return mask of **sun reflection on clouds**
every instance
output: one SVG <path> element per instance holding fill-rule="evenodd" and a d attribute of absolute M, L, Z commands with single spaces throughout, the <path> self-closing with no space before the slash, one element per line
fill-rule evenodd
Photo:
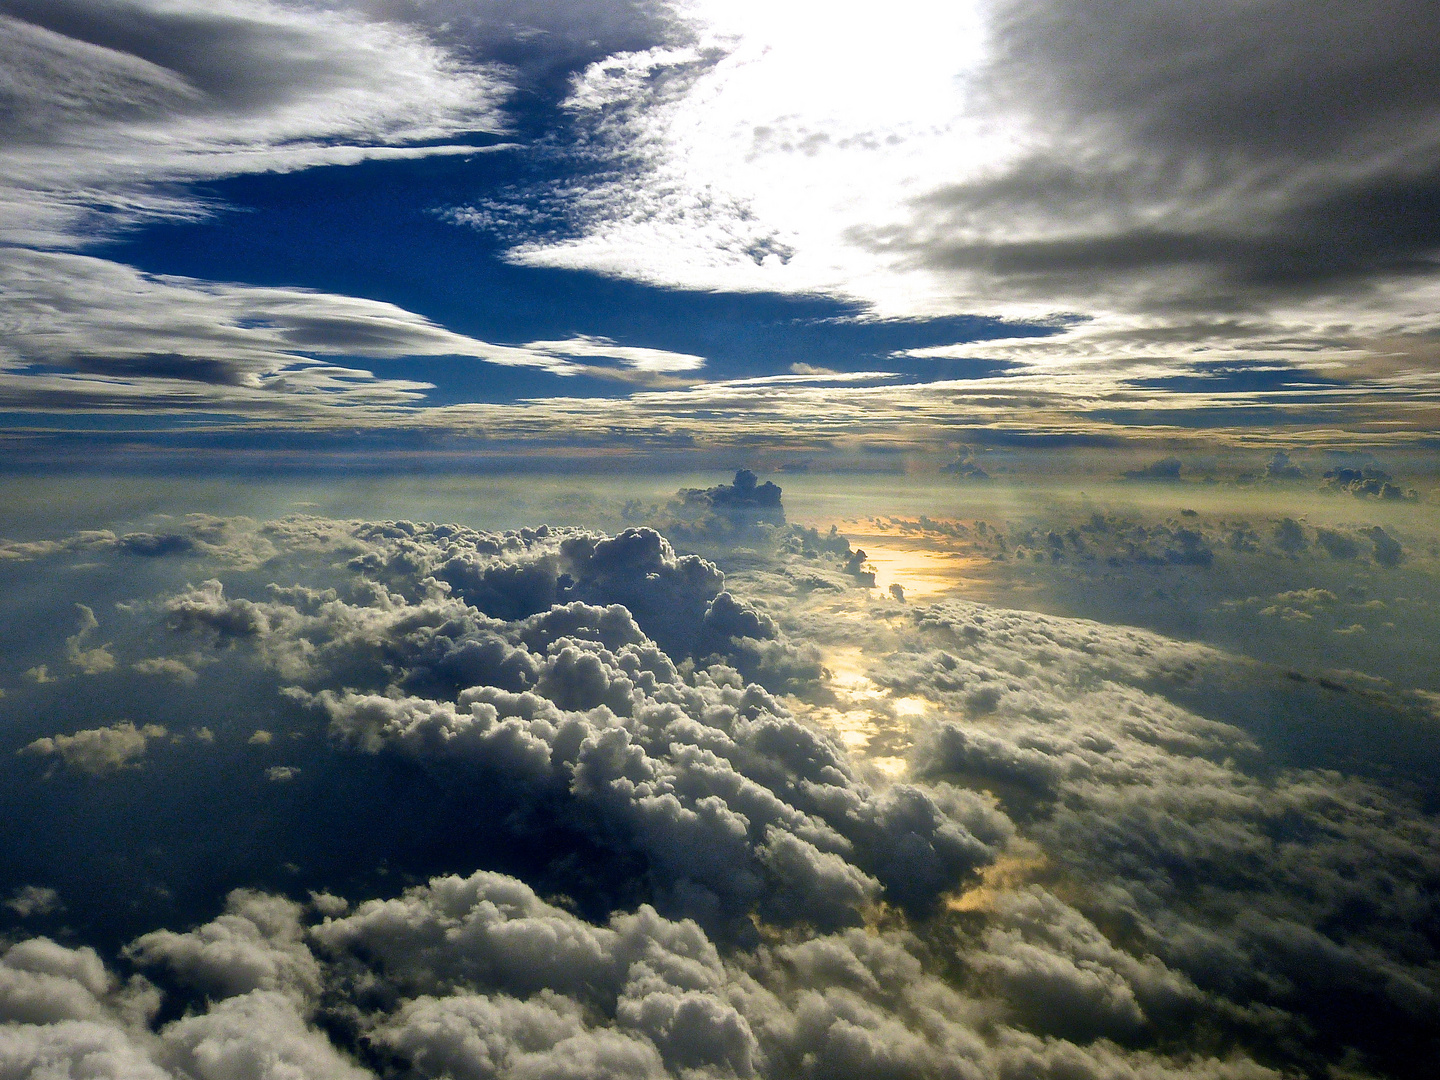
<path fill-rule="evenodd" d="M 959 555 L 951 552 L 906 548 L 877 544 L 862 539 L 861 544 L 866 554 L 866 561 L 875 571 L 875 585 L 883 593 L 890 593 L 892 585 L 900 585 L 905 597 L 933 597 L 979 583 L 973 573 L 985 563 L 983 559 Z"/>
<path fill-rule="evenodd" d="M 1020 839 L 1012 842 L 1010 851 L 980 871 L 980 884 L 958 893 L 947 900 L 946 905 L 949 910 L 957 912 L 987 912 L 994 909 L 1000 896 L 1014 891 L 1035 880 L 1050 864 L 1042 849 L 1029 841 Z"/>
<path fill-rule="evenodd" d="M 908 771 L 907 755 L 914 741 L 914 726 L 928 718 L 934 707 L 921 698 L 893 693 L 877 684 L 868 672 L 873 654 L 862 646 L 835 647 L 824 654 L 828 697 L 809 702 L 795 697 L 786 701 L 793 710 L 821 729 L 832 733 L 863 767 L 890 779 L 902 779 Z M 866 612 L 853 612 L 849 618 L 870 618 Z"/>
<path fill-rule="evenodd" d="M 876 521 L 850 520 L 836 523 L 840 531 L 850 538 L 852 545 L 863 551 L 865 568 L 875 574 L 874 586 L 883 595 L 893 595 L 893 586 L 899 586 L 904 599 L 933 598 L 952 592 L 968 592 L 985 587 L 991 575 L 989 558 L 969 551 L 958 551 L 939 534 L 911 539 L 891 532 L 881 533 L 876 530 Z"/>

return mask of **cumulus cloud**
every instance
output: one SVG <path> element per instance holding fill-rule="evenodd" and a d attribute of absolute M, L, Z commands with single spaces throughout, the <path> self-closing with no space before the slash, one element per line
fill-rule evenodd
<path fill-rule="evenodd" d="M 60 902 L 58 892 L 53 888 L 31 885 L 16 888 L 14 895 L 5 904 L 22 918 L 28 918 L 32 915 L 45 915 L 60 910 L 63 906 Z"/>
<path fill-rule="evenodd" d="M 99 624 L 91 608 L 83 604 L 76 604 L 81 619 L 76 633 L 66 640 L 67 659 L 85 675 L 94 675 L 113 670 L 117 663 L 106 645 L 86 648 L 87 640 L 92 632 L 99 628 Z"/>
<path fill-rule="evenodd" d="M 107 727 L 82 730 L 69 735 L 63 734 L 36 739 L 25 746 L 19 753 L 43 757 L 58 757 L 66 767 L 79 772 L 97 776 L 138 766 L 150 740 L 164 738 L 168 731 L 162 726 L 148 723 L 138 728 L 132 721 L 123 721 Z"/>
<path fill-rule="evenodd" d="M 393 900 L 368 902 L 349 916 L 327 919 L 309 932 L 313 949 L 328 959 L 321 969 L 337 990 L 368 966 L 374 1006 L 349 1014 L 347 1023 L 365 1054 L 423 1076 L 788 1076 L 800 1069 L 860 1078 L 882 1068 L 897 1076 L 1005 1076 L 1049 1073 L 1096 1078 L 1118 1074 L 1247 1080 L 1277 1076 L 1245 1058 L 1170 1060 L 1101 1042 L 1088 1046 L 994 1025 L 978 1002 L 950 988 L 921 956 L 920 942 L 906 932 L 854 932 L 771 946 L 728 959 L 693 922 L 667 920 L 644 907 L 596 926 L 541 900 L 522 881 L 479 872 L 467 878 L 438 878 Z M 149 1031 L 160 998 L 143 979 L 122 986 L 93 953 L 34 938 L 0 955 L 0 1061 L 18 1075 L 42 1067 L 118 1076 L 274 1077 L 296 1075 L 343 1078 L 370 1076 L 310 1021 L 313 1004 L 283 990 L 257 988 L 230 994 Z M 252 895 L 249 906 L 282 902 Z M 187 936 L 214 935 L 211 925 Z"/>
<path fill-rule="evenodd" d="M 1394 477 L 1383 470 L 1372 467 L 1355 468 L 1343 467 L 1326 471 L 1322 484 L 1326 489 L 1346 492 L 1358 498 L 1375 498 L 1388 501 L 1415 500 L 1419 494 L 1413 489 L 1405 489 L 1393 483 Z"/>
<path fill-rule="evenodd" d="M 1368 532 L 1373 545 L 1373 553 L 1375 561 L 1383 566 L 1391 568 L 1398 566 L 1403 558 L 1403 546 L 1391 536 L 1380 526 L 1372 526 Z"/>
<path fill-rule="evenodd" d="M 837 533 L 766 523 L 773 546 L 746 548 L 744 574 L 677 551 L 658 531 L 533 528 L 504 533 L 407 521 L 334 521 L 298 517 L 270 523 L 199 521 L 174 534 L 210 538 L 148 557 L 94 536 L 90 557 L 164 567 L 198 582 L 123 610 L 208 659 L 189 666 L 208 692 L 265 683 L 265 699 L 191 754 L 241 754 L 236 783 L 290 801 L 260 777 L 257 757 L 280 745 L 311 791 L 360 789 L 406 815 L 416 794 L 442 808 L 434 827 L 463 838 L 445 850 L 443 871 L 400 860 L 394 837 L 367 838 L 367 858 L 398 863 L 376 877 L 272 867 L 293 896 L 246 887 L 130 940 L 118 953 L 150 980 L 120 981 L 94 952 L 30 938 L 0 955 L 0 1062 L 18 1072 L 92 1057 L 155 1076 L 651 1076 L 1147 1077 L 1261 1080 L 1345 1060 L 1384 1076 L 1421 1077 L 1440 1002 L 1431 956 L 1440 835 L 1415 801 L 1380 782 L 1266 761 L 1275 712 L 1303 710 L 1302 678 L 1158 632 L 950 598 L 896 603 L 853 587 L 851 543 Z M 857 724 L 905 723 L 907 758 L 885 776 L 825 728 L 825 718 L 853 705 Z M 913 529 L 995 549 L 1053 549 L 1050 534 L 923 519 Z M 840 676 L 832 651 L 808 682 L 771 668 L 741 671 L 761 645 L 796 655 L 845 642 L 860 671 Z M 1132 536 L 1132 524 L 1098 512 L 1084 530 L 1050 530 L 1066 557 Z M 1318 527 L 1292 522 L 1306 544 L 1293 562 L 1268 530 L 1254 556 L 1293 566 L 1333 563 Z M 1160 550 L 1207 550 L 1221 525 L 1195 514 L 1152 538 Z M 1320 586 L 1256 597 L 1297 612 L 1343 607 L 1353 601 Z M 699 491 L 744 502 L 763 486 L 744 481 Z M 1204 566 L 1159 559 L 1170 573 L 1206 574 Z M 1374 546 L 1357 526 L 1335 535 Z"/>
<path fill-rule="evenodd" d="M 308 1024 L 299 1001 L 284 992 L 260 990 L 231 997 L 198 1014 L 191 1014 L 165 1025 L 157 1036 L 149 1027 L 161 1003 L 161 995 L 139 975 L 123 983 L 107 970 L 96 953 L 88 948 L 72 949 L 41 937 L 11 945 L 0 957 L 0 1066 L 6 1076 L 89 1076 L 129 1080 L 169 1080 L 177 1075 L 217 1080 L 240 1077 L 260 1079 L 299 1076 L 354 1080 L 373 1075 L 357 1067 L 316 1029 Z"/>
<path fill-rule="evenodd" d="M 180 684 L 194 684 L 198 679 L 197 673 L 183 660 L 171 657 L 158 657 L 140 660 L 131 665 L 134 671 L 147 675 L 163 677 Z"/>
<path fill-rule="evenodd" d="M 757 909 L 773 920 L 824 926 L 854 924 L 881 897 L 919 911 L 990 859 L 1009 834 L 1005 823 L 960 793 L 937 796 L 915 789 L 874 790 L 852 771 L 841 750 L 794 718 L 783 704 L 742 672 L 780 689 L 810 685 L 822 674 L 816 652 L 787 642 L 772 619 L 733 597 L 713 563 L 674 551 L 653 529 L 631 528 L 614 537 L 546 528 L 496 535 L 452 526 L 395 522 L 352 524 L 351 594 L 275 585 L 260 599 L 231 595 L 217 578 L 168 598 L 161 608 L 171 628 L 223 647 L 244 646 L 297 686 L 287 693 L 325 716 L 334 739 L 367 753 L 398 753 L 441 771 L 463 768 L 522 804 L 543 808 L 596 842 L 632 853 L 657 904 L 692 914 L 725 933 L 744 932 L 746 912 Z M 272 780 L 292 775 L 277 765 Z"/>
<path fill-rule="evenodd" d="M 227 898 L 225 913 L 210 923 L 184 934 L 166 930 L 146 934 L 127 947 L 126 957 L 145 967 L 164 966 L 174 978 L 212 998 L 229 998 L 256 990 L 281 991 L 306 1001 L 320 992 L 319 968 L 302 940 L 299 905 L 280 897 L 238 889 Z"/>
<path fill-rule="evenodd" d="M 942 631 L 940 651 L 891 661 L 874 678 L 945 705 L 958 719 L 938 722 L 914 752 L 918 769 L 989 787 L 1055 863 L 1090 883 L 1084 917 L 1039 892 L 977 891 L 960 903 L 979 905 L 999 915 L 983 950 L 968 958 L 982 982 L 1013 987 L 1015 1008 L 1042 1009 L 1059 1030 L 1124 1037 L 1125 1030 L 1180 1022 L 1199 1003 L 1261 1034 L 1280 1018 L 1271 1008 L 1334 1019 L 1316 980 L 1338 979 L 1358 1013 L 1413 1031 L 1433 1022 L 1437 991 L 1417 968 L 1398 969 L 1379 941 L 1427 916 L 1406 901 L 1382 905 L 1360 919 L 1343 915 L 1354 896 L 1390 886 L 1349 877 L 1357 842 L 1382 876 L 1398 872 L 1416 883 L 1428 875 L 1437 851 L 1432 823 L 1373 788 L 1332 775 L 1299 773 L 1260 780 L 1239 765 L 1259 749 L 1244 732 L 1173 704 L 1155 693 L 1172 684 L 1198 681 L 1221 657 L 1199 648 L 1116 628 L 949 602 L 917 617 Z M 1126 956 L 1113 955 L 1094 923 L 1130 919 Z M 1400 813 L 1406 825 L 1396 830 L 1367 828 L 1372 813 Z M 1345 1022 L 1343 1038 L 1356 1038 L 1372 1020 Z M 1406 850 L 1399 863 L 1379 852 Z M 1292 822 L 1274 834 L 1271 822 Z"/>

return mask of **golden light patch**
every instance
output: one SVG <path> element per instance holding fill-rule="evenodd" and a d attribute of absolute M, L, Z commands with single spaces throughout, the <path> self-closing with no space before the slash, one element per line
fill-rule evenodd
<path fill-rule="evenodd" d="M 877 756 L 866 759 L 868 764 L 892 780 L 897 780 L 903 777 L 908 767 L 908 760 L 902 757 L 886 756 Z"/>
<path fill-rule="evenodd" d="M 853 695 L 875 698 L 883 696 L 883 691 L 867 676 L 868 662 L 865 651 L 858 647 L 843 647 L 830 650 L 825 654 L 824 664 L 830 673 L 831 687 Z"/>
<path fill-rule="evenodd" d="M 973 589 L 987 585 L 993 569 L 989 558 L 969 550 L 954 550 L 958 547 L 970 548 L 969 542 L 958 538 L 936 535 L 899 535 L 875 532 L 874 522 L 838 521 L 837 526 L 850 540 L 853 546 L 864 551 L 866 566 L 875 573 L 875 586 L 883 594 L 888 594 L 892 585 L 900 585 L 906 598 L 927 598 L 962 589 Z"/>
<path fill-rule="evenodd" d="M 885 776 L 898 779 L 908 770 L 908 762 L 905 755 L 912 741 L 911 727 L 914 718 L 927 712 L 930 706 L 921 699 L 907 696 L 894 697 L 869 677 L 867 653 L 857 647 L 840 647 L 825 655 L 825 665 L 829 673 L 828 684 L 834 696 L 829 703 L 815 704 L 792 698 L 786 701 L 796 715 L 829 732 L 842 743 L 855 760 Z"/>
<path fill-rule="evenodd" d="M 1029 841 L 1015 840 L 1009 851 L 981 871 L 981 882 L 974 887 L 946 899 L 946 909 L 959 912 L 980 912 L 992 910 L 999 894 L 1017 889 L 1046 868 L 1047 860 L 1042 850 Z"/>
<path fill-rule="evenodd" d="M 862 545 L 868 563 L 875 572 L 877 589 L 886 594 L 894 583 L 902 587 L 906 598 L 928 597 L 956 590 L 978 582 L 974 575 L 975 569 L 985 564 L 986 560 L 949 552 L 895 547 L 866 542 Z"/>

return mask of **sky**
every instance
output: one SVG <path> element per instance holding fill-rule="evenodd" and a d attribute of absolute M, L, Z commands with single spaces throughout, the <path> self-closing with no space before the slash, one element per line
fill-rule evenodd
<path fill-rule="evenodd" d="M 0 943 L 0 1080 L 1429 1080 L 1440 1048 L 1440 662 L 1440 7 L 1271 0 L 893 0 L 0 0 Z"/>
<path fill-rule="evenodd" d="M 1056 434 L 1133 443 L 1157 437 L 1240 447 L 1264 439 L 1428 452 L 1435 419 L 1436 84 L 1433 4 L 1394 2 L 1366 12 L 1341 3 L 969 4 L 651 3 L 363 2 L 5 0 L 6 135 L 0 157 L 0 237 L 7 308 L 0 406 L 12 460 L 85 459 L 86 433 L 102 430 L 110 457 L 136 445 L 228 448 L 262 431 L 329 448 L 335 432 L 404 432 L 424 443 L 556 453 L 580 438 L 622 455 L 673 446 L 732 459 L 737 445 L 780 460 L 797 451 L 863 458 L 876 441 L 927 464 L 962 444 Z"/>

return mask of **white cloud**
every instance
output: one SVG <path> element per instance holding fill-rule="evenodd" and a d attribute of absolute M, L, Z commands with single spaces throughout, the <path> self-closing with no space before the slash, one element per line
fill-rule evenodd
<path fill-rule="evenodd" d="M 114 670 L 116 663 L 114 656 L 108 651 L 108 644 L 89 648 L 85 647 L 89 635 L 100 626 L 92 609 L 84 604 L 76 604 L 82 618 L 76 633 L 66 639 L 66 655 L 70 663 L 86 675 L 95 675 Z"/>
<path fill-rule="evenodd" d="M 155 634 L 182 634 L 211 661 L 187 665 L 215 691 L 233 677 L 267 689 L 257 712 L 223 716 L 229 737 L 185 752 L 240 755 L 235 783 L 256 789 L 255 750 L 237 744 L 262 721 L 278 741 L 328 722 L 332 745 L 295 741 L 316 792 L 333 781 L 345 792 L 360 754 L 402 755 L 424 791 L 457 793 L 501 851 L 563 851 L 535 881 L 472 865 L 364 894 L 310 893 L 309 904 L 247 889 L 231 893 L 218 917 L 142 934 L 123 954 L 179 993 L 163 1013 L 147 983 L 122 984 L 92 951 L 30 940 L 0 955 L 0 1066 L 18 1073 L 83 1057 L 202 1078 L 363 1075 L 354 1058 L 423 1076 L 872 1077 L 1274 1078 L 1276 1068 L 1336 1059 L 1334 994 L 1357 1003 L 1342 1037 L 1371 1055 L 1435 1026 L 1437 989 L 1427 949 L 1440 835 L 1419 808 L 1379 785 L 1324 772 L 1268 770 L 1237 699 L 1267 710 L 1293 681 L 1213 648 L 1139 629 L 970 602 L 892 604 L 846 586 L 847 541 L 768 523 L 770 546 L 744 552 L 753 575 L 729 575 L 640 528 L 616 536 L 546 527 L 502 533 L 413 521 L 192 519 L 174 533 L 102 534 L 14 555 L 172 560 L 174 594 L 124 608 Z M 842 683 L 813 673 L 783 699 L 739 674 L 747 639 L 789 649 L 848 640 L 869 676 L 858 707 L 911 726 L 910 773 L 876 779 L 805 716 L 840 699 Z M 829 579 L 822 599 L 772 586 L 805 573 Z"/>
<path fill-rule="evenodd" d="M 323 1032 L 308 1024 L 292 997 L 279 992 L 259 990 L 227 999 L 203 1013 L 178 1020 L 163 1030 L 163 1046 L 157 1055 L 180 1076 L 194 1076 L 201 1080 L 288 1080 L 299 1076 L 311 1080 L 373 1080 L 374 1074 L 362 1068 L 334 1046 Z"/>
<path fill-rule="evenodd" d="M 158 411 L 204 407 L 242 413 L 303 417 L 337 404 L 394 418 L 399 407 L 417 404 L 431 384 L 375 376 L 362 369 L 338 366 L 324 357 L 394 358 L 435 355 L 540 369 L 560 376 L 584 373 L 643 380 L 701 368 L 703 357 L 619 346 L 595 337 L 504 346 L 454 333 L 418 315 L 383 302 L 292 288 L 267 288 L 149 275 L 113 262 L 82 255 L 11 248 L 0 261 L 0 287 L 7 293 L 7 336 L 0 348 L 0 401 L 14 408 L 124 409 Z M 600 367 L 596 359 L 615 359 L 619 368 Z"/>
<path fill-rule="evenodd" d="M 4 904 L 22 918 L 27 918 L 33 915 L 45 915 L 63 909 L 58 892 L 53 888 L 30 885 L 17 888 L 11 899 Z"/>
<path fill-rule="evenodd" d="M 76 771 L 97 776 L 137 766 L 145 753 L 149 740 L 163 738 L 168 733 L 162 725 L 148 724 L 138 727 L 129 720 L 108 727 L 82 730 L 70 735 L 62 734 L 36 739 L 25 746 L 19 753 L 43 757 L 56 756 L 68 767 Z"/>
<path fill-rule="evenodd" d="M 12 95 L 6 151 L 0 157 L 0 239 L 13 245 L 70 246 L 104 230 L 146 218 L 203 214 L 203 203 L 164 190 L 162 186 L 251 172 L 288 170 L 393 153 L 445 153 L 445 146 L 407 149 L 406 144 L 440 142 L 461 132 L 503 128 L 497 104 L 507 88 L 495 70 L 468 68 L 404 23 L 369 20 L 344 10 L 252 0 L 120 0 L 96 5 L 63 0 L 44 4 L 8 3 L 0 59 Z"/>
<path fill-rule="evenodd" d="M 523 348 L 540 353 L 575 359 L 605 359 L 617 361 L 625 367 L 641 373 L 664 374 L 693 371 L 705 366 L 705 357 L 654 349 L 620 345 L 610 339 L 582 335 L 561 341 L 538 341 L 529 343 Z"/>
<path fill-rule="evenodd" d="M 552 192 L 579 232 L 563 240 L 519 237 L 511 257 L 524 264 L 581 268 L 684 288 L 818 292 L 858 300 L 880 316 L 969 312 L 1031 320 L 1080 315 L 1095 322 L 1061 337 L 1007 345 L 1046 368 L 1089 353 L 1098 368 L 1143 364 L 1165 374 L 1226 356 L 1338 371 L 1402 394 L 1415 378 L 1434 392 L 1434 236 L 1406 210 L 1432 197 L 1437 157 L 1433 80 L 1412 42 L 1434 36 L 1434 14 L 1423 4 L 1399 3 L 1374 25 L 1337 9 L 1316 18 L 1305 4 L 1229 5 L 1171 4 L 1133 20 L 1123 5 L 1096 11 L 1060 0 L 1043 3 L 890 4 L 881 18 L 871 6 L 779 2 L 681 4 L 701 30 L 694 45 L 612 56 L 578 77 L 569 103 L 585 133 L 584 152 L 610 156 L 593 186 Z M 1372 92 L 1396 71 L 1410 72 L 1387 97 Z M 1007 348 L 958 348 L 959 355 L 996 355 Z M 1316 69 L 1331 73 L 1322 87 L 1308 79 Z"/>
<path fill-rule="evenodd" d="M 569 105 L 619 157 L 620 174 L 581 195 L 573 211 L 587 229 L 580 240 L 522 245 L 513 256 L 529 264 L 585 267 L 681 287 L 820 291 L 869 297 L 888 291 L 893 311 L 925 304 L 922 282 L 889 282 L 882 266 L 844 238 L 856 223 L 889 221 L 935 177 L 961 174 L 996 151 L 996 134 L 964 116 L 966 92 L 961 78 L 979 62 L 983 30 L 971 4 L 891 4 L 882 19 L 871 6 L 784 2 L 776 4 L 688 4 L 682 9 L 706 30 L 694 47 L 621 55 L 595 64 L 576 81 Z"/>
<path fill-rule="evenodd" d="M 280 897 L 238 889 L 227 897 L 225 912 L 215 920 L 185 934 L 162 929 L 142 936 L 126 948 L 126 956 L 143 967 L 165 966 L 180 981 L 214 998 L 234 997 L 254 990 L 281 991 L 307 1002 L 320 992 L 320 969 L 302 939 L 299 905 Z"/>
<path fill-rule="evenodd" d="M 467 62 L 431 40 L 440 30 L 389 11 L 370 18 L 362 10 L 255 0 L 109 0 L 100 4 L 13 0 L 0 15 L 0 62 L 9 100 L 0 165 L 0 283 L 6 298 L 5 344 L 0 347 L 0 401 L 13 409 L 202 410 L 301 419 L 330 404 L 388 410 L 418 402 L 429 385 L 326 362 L 323 357 L 457 356 L 569 374 L 585 371 L 644 383 L 701 367 L 703 358 L 614 345 L 590 338 L 512 347 L 460 336 L 392 305 L 298 289 L 264 288 L 148 275 L 110 261 L 65 252 L 147 219 L 200 217 L 214 209 L 182 185 L 245 173 L 287 171 L 376 157 L 481 152 L 444 141 L 470 132 L 504 130 L 501 102 L 511 90 L 499 66 Z M 619 367 L 573 362 L 613 359 Z"/>

